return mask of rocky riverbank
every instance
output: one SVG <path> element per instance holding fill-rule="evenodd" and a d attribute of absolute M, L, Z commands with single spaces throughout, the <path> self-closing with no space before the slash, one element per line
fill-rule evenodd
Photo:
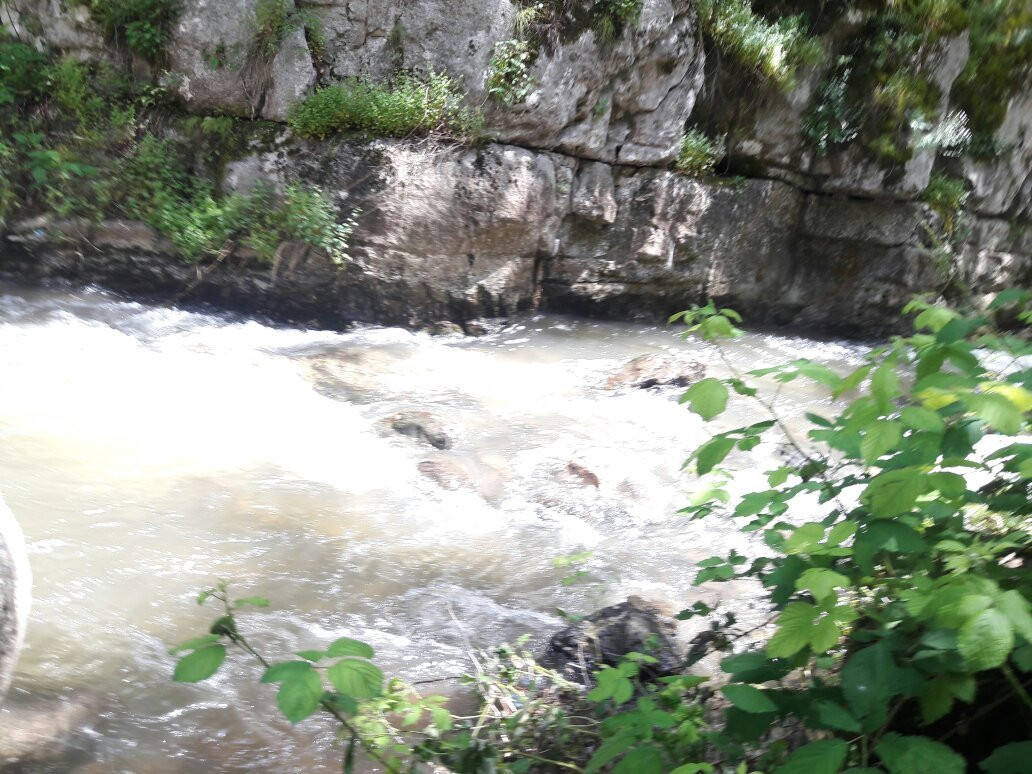
<path fill-rule="evenodd" d="M 410 325 L 504 315 L 526 308 L 617 318 L 659 318 L 712 297 L 741 311 L 750 321 L 854 335 L 883 333 L 894 328 L 900 309 L 915 292 L 981 294 L 1029 282 L 1032 263 L 1029 198 L 1032 182 L 1032 95 L 1021 89 L 1009 100 L 995 136 L 1004 152 L 993 158 L 959 158 L 919 146 L 903 164 L 873 159 L 855 144 L 817 152 L 802 128 L 833 58 L 802 67 L 791 90 L 758 80 L 707 48 L 694 3 L 684 0 L 646 0 L 637 23 L 609 42 L 589 27 L 540 48 L 527 72 L 528 94 L 514 105 L 488 99 L 494 45 L 512 33 L 517 5 L 507 0 L 483 0 L 456 10 L 446 3 L 398 4 L 390 1 L 286 3 L 296 21 L 260 77 L 232 64 L 212 66 L 211 52 L 247 50 L 255 33 L 256 0 L 214 4 L 189 0 L 172 30 L 161 67 L 131 56 L 138 73 L 166 85 L 187 112 L 284 121 L 289 106 L 319 86 L 352 76 L 383 80 L 398 71 L 450 73 L 486 121 L 479 145 L 358 137 L 318 140 L 295 137 L 286 127 L 238 141 L 237 157 L 220 170 L 218 183 L 225 191 L 246 191 L 260 183 L 317 185 L 330 194 L 342 218 L 356 216 L 350 261 L 343 269 L 300 245 L 281 248 L 272 266 L 249 259 L 244 250 L 229 260 L 187 265 L 176 260 L 174 247 L 143 224 L 119 221 L 92 223 L 28 217 L 9 224 L 0 267 L 9 277 L 64 277 L 172 301 L 188 297 L 291 321 L 337 327 L 352 321 Z M 19 35 L 83 60 L 108 61 L 127 56 L 81 7 L 33 0 L 4 8 L 7 22 Z M 670 169 L 687 125 L 726 133 L 721 176 L 692 179 Z M 938 41 L 920 67 L 940 95 L 938 115 L 952 116 L 951 90 L 971 54 L 965 33 Z M 969 190 L 961 225 L 943 242 L 944 218 L 921 199 L 934 174 L 955 174 Z M 858 20 L 842 17 L 820 39 L 828 52 L 839 49 Z"/>

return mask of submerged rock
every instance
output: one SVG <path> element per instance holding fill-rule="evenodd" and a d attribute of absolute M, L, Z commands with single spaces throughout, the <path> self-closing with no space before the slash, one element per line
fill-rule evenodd
<path fill-rule="evenodd" d="M 78 695 L 73 698 L 48 696 L 21 696 L 13 693 L 11 702 L 0 713 L 0 771 L 69 771 L 77 763 L 89 756 L 90 750 L 99 736 L 91 726 L 100 715 L 100 697 L 88 694 Z"/>
<path fill-rule="evenodd" d="M 697 361 L 683 362 L 669 356 L 657 354 L 645 354 L 631 359 L 605 382 L 606 389 L 617 389 L 625 387 L 633 387 L 643 389 L 664 386 L 686 387 L 702 378 L 705 373 L 705 366 Z"/>
<path fill-rule="evenodd" d="M 432 336 L 457 335 L 465 335 L 465 331 L 459 324 L 448 321 L 436 321 L 426 326 L 424 330 Z"/>
<path fill-rule="evenodd" d="M 600 484 L 600 479 L 593 471 L 574 461 L 570 461 L 559 475 L 560 480 L 571 481 L 585 486 L 589 486 L 599 488 Z"/>
<path fill-rule="evenodd" d="M 624 602 L 598 610 L 581 621 L 553 635 L 541 660 L 543 665 L 561 672 L 569 679 L 587 684 L 591 682 L 591 674 L 603 665 L 616 666 L 627 653 L 635 652 L 647 654 L 658 660 L 652 664 L 641 664 L 641 674 L 648 679 L 679 673 L 683 662 L 677 643 L 677 626 L 673 618 L 662 611 L 660 607 L 635 596 L 631 596 Z"/>
<path fill-rule="evenodd" d="M 403 364 L 399 358 L 378 350 L 359 350 L 355 349 L 314 356 L 305 360 L 302 367 L 304 376 L 311 381 L 315 390 L 324 396 L 337 400 L 362 403 L 375 399 L 382 391 L 384 380 L 399 372 Z"/>
<path fill-rule="evenodd" d="M 486 500 L 490 500 L 499 496 L 504 488 L 504 480 L 500 471 L 493 466 L 480 461 L 458 459 L 447 455 L 440 455 L 420 461 L 416 466 L 420 473 L 443 489 L 450 491 L 465 490 L 475 492 Z"/>
<path fill-rule="evenodd" d="M 414 410 L 396 413 L 385 420 L 386 425 L 393 431 L 399 434 L 407 436 L 419 442 L 425 443 L 442 450 L 450 448 L 452 441 L 440 420 L 430 413 L 425 411 Z"/>

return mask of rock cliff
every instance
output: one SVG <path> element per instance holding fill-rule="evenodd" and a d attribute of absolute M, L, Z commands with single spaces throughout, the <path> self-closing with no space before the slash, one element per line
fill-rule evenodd
<path fill-rule="evenodd" d="M 645 0 L 637 19 L 609 39 L 589 24 L 564 29 L 543 43 L 529 66 L 527 95 L 514 105 L 489 98 L 490 59 L 496 42 L 512 37 L 518 5 L 508 0 L 297 0 L 285 6 L 291 21 L 274 55 L 254 55 L 254 24 L 260 0 L 185 0 L 162 63 L 132 62 L 145 75 L 173 86 L 184 110 L 283 121 L 291 104 L 319 85 L 354 76 L 383 80 L 400 70 L 449 73 L 484 115 L 490 141 L 474 146 L 371 138 L 299 139 L 284 128 L 272 142 L 254 143 L 225 169 L 224 187 L 243 190 L 261 180 L 312 182 L 331 192 L 342 216 L 358 212 L 350 264 L 342 271 L 318 255 L 287 250 L 273 267 L 245 263 L 195 267 L 169 262 L 170 245 L 138 223 L 37 220 L 14 224 L 6 268 L 24 274 L 56 274 L 179 298 L 182 292 L 298 321 L 334 324 L 355 320 L 405 324 L 498 315 L 533 306 L 591 315 L 659 317 L 711 297 L 734 306 L 751 320 L 857 334 L 889 330 L 911 294 L 964 286 L 978 296 L 1032 277 L 1032 96 L 1026 88 L 1011 98 L 996 136 L 1009 151 L 992 160 L 955 159 L 926 148 L 894 166 L 871 158 L 855 143 L 820 155 L 803 136 L 804 118 L 832 58 L 802 69 L 791 90 L 763 83 L 716 54 L 703 36 L 692 0 Z M 28 36 L 87 60 L 120 55 L 81 7 L 52 0 L 18 0 L 7 7 L 8 23 Z M 946 251 L 938 239 L 942 217 L 919 200 L 934 171 L 947 168 L 964 179 L 971 193 L 961 233 Z M 725 136 L 724 176 L 693 180 L 671 169 L 685 127 L 709 127 Z M 971 53 L 965 34 L 947 38 L 925 57 L 941 115 L 949 114 L 951 87 Z M 828 51 L 855 31 L 847 17 L 822 34 Z"/>

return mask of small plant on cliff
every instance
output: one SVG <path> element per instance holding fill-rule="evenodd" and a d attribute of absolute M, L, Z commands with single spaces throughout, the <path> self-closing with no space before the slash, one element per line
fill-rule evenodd
<path fill-rule="evenodd" d="M 461 106 L 462 96 L 450 78 L 444 74 L 431 72 L 425 81 L 408 74 L 399 75 L 389 86 L 361 79 L 354 79 L 324 87 L 294 106 L 288 114 L 288 124 L 300 136 L 324 138 L 336 132 L 354 130 L 370 132 L 375 135 L 399 137 L 439 133 L 457 135 L 463 134 L 471 122 L 470 113 Z"/>
<path fill-rule="evenodd" d="M 162 54 L 182 9 L 181 0 L 92 0 L 90 7 L 93 15 L 107 35 L 120 42 L 124 42 L 133 51 L 149 61 L 156 61 Z"/>
<path fill-rule="evenodd" d="M 605 41 L 613 40 L 621 34 L 625 29 L 634 27 L 638 24 L 644 0 L 595 0 L 589 12 L 592 19 L 594 28 L 601 39 Z"/>
<path fill-rule="evenodd" d="M 712 173 L 716 164 L 724 154 L 724 149 L 715 141 L 711 139 L 704 133 L 696 129 L 687 131 L 682 139 L 675 165 L 677 170 L 691 177 L 703 177 Z"/>
<path fill-rule="evenodd" d="M 529 70 L 534 54 L 530 43 L 523 39 L 502 40 L 495 44 L 489 64 L 489 74 L 487 82 L 488 94 L 503 104 L 513 105 L 524 101 L 533 87 L 533 81 L 529 74 Z"/>
<path fill-rule="evenodd" d="M 701 28 L 720 49 L 732 56 L 748 69 L 788 90 L 794 86 L 796 70 L 801 66 L 818 62 L 824 54 L 819 42 L 808 34 L 803 16 L 789 16 L 770 21 L 754 12 L 750 0 L 697 0 Z"/>
<path fill-rule="evenodd" d="M 949 177 L 945 175 L 934 174 L 920 197 L 942 218 L 945 232 L 947 236 L 952 235 L 955 229 L 957 219 L 961 212 L 968 197 L 965 180 Z"/>

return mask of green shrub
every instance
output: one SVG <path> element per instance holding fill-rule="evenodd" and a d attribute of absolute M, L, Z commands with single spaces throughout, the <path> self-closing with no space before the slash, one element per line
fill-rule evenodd
<path fill-rule="evenodd" d="M 0 231 L 2 231 L 8 215 L 13 211 L 17 198 L 14 180 L 14 172 L 16 164 L 16 153 L 15 148 L 0 138 Z"/>
<path fill-rule="evenodd" d="M 819 42 L 808 35 L 803 16 L 790 16 L 771 21 L 753 12 L 750 0 L 697 0 L 700 24 L 706 34 L 725 52 L 732 56 L 744 67 L 788 90 L 794 86 L 796 69 L 800 66 L 819 62 L 824 52 Z"/>
<path fill-rule="evenodd" d="M 512 105 L 523 102 L 531 91 L 533 84 L 529 69 L 535 53 L 528 41 L 519 39 L 498 41 L 494 46 L 489 65 L 489 74 L 487 82 L 488 94 L 503 104 Z"/>
<path fill-rule="evenodd" d="M 818 89 L 814 103 L 804 120 L 803 133 L 816 147 L 819 155 L 825 155 L 834 148 L 848 144 L 860 135 L 860 120 L 863 114 L 862 106 L 855 101 L 849 93 L 849 83 L 852 73 L 851 56 L 840 57 L 838 64 L 832 75 L 824 80 Z"/>
<path fill-rule="evenodd" d="M 687 132 L 682 139 L 675 165 L 676 170 L 692 177 L 702 177 L 712 173 L 716 163 L 724 154 L 724 150 L 719 143 L 711 139 L 701 131 L 693 129 Z"/>
<path fill-rule="evenodd" d="M 129 48 L 147 60 L 154 61 L 160 58 L 181 11 L 181 0 L 91 0 L 91 10 L 94 17 L 108 36 L 126 44 Z"/>
<path fill-rule="evenodd" d="M 957 218 L 965 205 L 968 195 L 965 180 L 949 177 L 945 175 L 936 174 L 931 177 L 928 184 L 922 193 L 921 198 L 942 218 L 945 231 L 947 235 L 951 235 L 954 230 Z"/>
<path fill-rule="evenodd" d="M 437 132 L 459 134 L 466 130 L 471 116 L 461 106 L 462 95 L 457 91 L 451 79 L 445 75 L 432 72 L 425 82 L 404 73 L 388 86 L 360 79 L 354 79 L 324 87 L 291 108 L 287 123 L 300 136 L 324 138 L 336 132 L 354 130 L 365 131 L 375 135 L 399 137 Z"/>
<path fill-rule="evenodd" d="M 49 87 L 47 62 L 49 58 L 32 47 L 17 41 L 7 41 L 0 38 L 0 107 L 20 101 L 35 101 L 45 95 Z"/>
<path fill-rule="evenodd" d="M 735 449 L 747 453 L 769 432 L 778 433 L 800 458 L 768 473 L 767 488 L 734 499 L 716 483 L 686 513 L 701 517 L 718 511 L 743 519 L 743 531 L 760 534 L 768 550 L 751 560 L 736 554 L 704 561 L 695 583 L 748 578 L 762 583 L 778 616 L 774 633 L 765 648 L 726 658 L 722 665 L 733 681 L 724 691 L 737 710 L 765 714 L 762 725 L 728 724 L 742 742 L 756 742 L 768 724 L 794 719 L 827 739 L 808 744 L 787 758 L 785 771 L 828 770 L 879 763 L 891 772 L 910 771 L 918 758 L 939 771 L 963 774 L 965 760 L 944 742 L 957 742 L 952 732 L 996 709 L 995 726 L 1023 706 L 1026 715 L 990 742 L 1013 756 L 1032 730 L 1032 699 L 1023 684 L 1032 668 L 1032 575 L 1027 561 L 1009 561 L 1032 542 L 1032 444 L 1026 443 L 1032 412 L 1032 346 L 1022 337 L 1003 335 L 992 327 L 992 310 L 1016 306 L 1024 325 L 1032 321 L 1029 290 L 1001 292 L 986 314 L 965 314 L 917 300 L 904 311 L 917 313 L 914 335 L 871 350 L 863 365 L 845 376 L 807 360 L 696 383 L 683 395 L 692 410 L 708 422 L 723 413 L 732 393 L 770 408 L 753 379 L 812 380 L 839 397 L 860 392 L 834 417 L 810 412 L 805 437 L 788 428 L 779 418 L 715 434 L 688 459 L 700 477 L 709 477 Z M 736 314 L 710 306 L 675 316 L 708 341 L 738 335 Z M 989 755 L 976 739 L 967 741 L 971 766 Z M 797 682 L 783 679 L 799 668 L 807 677 Z M 776 689 L 759 687 L 778 680 Z"/>
<path fill-rule="evenodd" d="M 173 142 L 146 135 L 127 161 L 121 180 L 123 202 L 127 214 L 148 223 L 170 239 L 187 261 L 217 256 L 237 243 L 252 249 L 263 262 L 273 261 L 281 242 L 296 241 L 325 252 L 335 263 L 342 265 L 346 259 L 348 239 L 354 227 L 353 220 L 338 222 L 332 205 L 320 188 L 289 185 L 281 195 L 265 184 L 258 186 L 250 193 L 216 197 L 209 185 L 195 183 L 187 171 L 182 151 Z M 220 131 L 224 124 L 219 122 L 212 131 Z"/>
<path fill-rule="evenodd" d="M 625 29 L 635 27 L 639 20 L 644 0 L 595 0 L 589 12 L 594 27 L 600 38 L 605 41 L 613 40 L 621 34 Z"/>

